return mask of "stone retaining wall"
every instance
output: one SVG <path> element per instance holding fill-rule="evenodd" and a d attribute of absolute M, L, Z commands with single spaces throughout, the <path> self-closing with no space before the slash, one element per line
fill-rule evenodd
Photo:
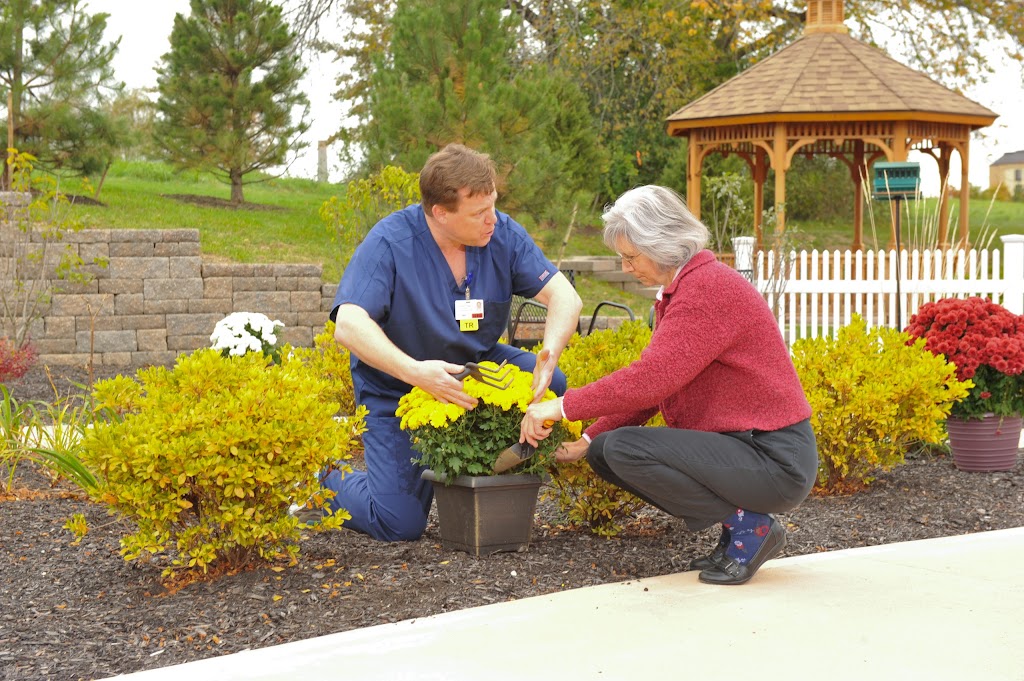
<path fill-rule="evenodd" d="M 200 255 L 199 230 L 85 230 L 67 235 L 66 241 L 83 260 L 106 259 L 107 267 L 88 266 L 95 279 L 85 284 L 69 286 L 64 292 L 55 294 L 41 322 L 32 330 L 32 338 L 43 362 L 58 364 L 86 364 L 91 357 L 95 364 L 135 366 L 172 363 L 178 354 L 210 346 L 210 336 L 217 321 L 233 311 L 260 312 L 284 323 L 283 340 L 297 346 L 309 346 L 326 322 L 336 285 L 323 285 L 321 265 L 303 264 L 245 264 L 208 262 Z"/>
<path fill-rule="evenodd" d="M 208 346 L 215 323 L 231 312 L 259 312 L 284 323 L 283 340 L 296 346 L 308 346 L 326 324 L 337 284 L 323 284 L 320 264 L 247 264 L 210 262 L 201 255 L 199 230 L 98 230 L 67 233 L 65 241 L 86 263 L 98 259 L 108 262 L 106 267 L 90 265 L 85 268 L 94 278 L 86 284 L 64 284 L 64 291 L 55 294 L 42 319 L 31 329 L 31 337 L 43 363 L 86 365 L 91 359 L 95 365 L 138 366 L 172 363 L 178 355 Z M 625 318 L 599 316 L 595 329 L 616 327 Z M 588 329 L 590 317 L 584 317 L 581 328 Z M 521 329 L 523 338 L 531 337 L 529 330 Z M 542 323 L 536 330 L 537 338 L 542 336 Z"/>

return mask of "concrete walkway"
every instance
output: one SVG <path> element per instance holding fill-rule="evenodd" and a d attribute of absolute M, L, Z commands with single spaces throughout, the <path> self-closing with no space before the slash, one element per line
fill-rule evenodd
<path fill-rule="evenodd" d="M 715 587 L 699 583 L 695 572 L 603 585 L 345 632 L 116 678 L 141 681 L 324 680 L 551 680 L 754 679 L 760 681 L 818 679 L 839 680 L 1024 681 L 1024 528 L 794 557 L 768 562 L 747 586 Z"/>

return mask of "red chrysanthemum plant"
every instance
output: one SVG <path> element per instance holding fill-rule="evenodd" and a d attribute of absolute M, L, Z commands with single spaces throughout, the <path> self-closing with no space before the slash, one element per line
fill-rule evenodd
<path fill-rule="evenodd" d="M 925 338 L 928 351 L 942 355 L 956 365 L 958 378 L 963 381 L 970 380 L 973 384 L 967 397 L 954 404 L 950 416 L 963 419 L 980 419 L 989 414 L 1000 416 L 1018 416 L 1024 412 L 1024 318 L 985 298 L 972 297 L 967 299 L 947 298 L 924 304 L 911 319 L 906 332 L 915 338 Z"/>

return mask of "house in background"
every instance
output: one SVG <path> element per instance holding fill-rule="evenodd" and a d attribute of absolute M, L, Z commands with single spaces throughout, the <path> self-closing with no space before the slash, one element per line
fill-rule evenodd
<path fill-rule="evenodd" d="M 1002 184 L 1011 196 L 1015 196 L 1024 191 L 1024 149 L 1006 154 L 990 165 L 989 186 L 991 190 Z"/>

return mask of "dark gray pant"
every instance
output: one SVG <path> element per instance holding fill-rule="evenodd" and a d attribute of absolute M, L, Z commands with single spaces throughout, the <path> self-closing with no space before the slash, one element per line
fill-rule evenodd
<path fill-rule="evenodd" d="M 809 421 L 804 421 L 776 431 L 745 431 L 725 434 L 661 427 L 626 427 L 598 435 L 589 446 L 587 459 L 593 470 L 604 479 L 630 492 L 670 514 L 683 519 L 689 530 L 696 531 L 709 527 L 727 518 L 739 508 L 760 513 L 781 512 L 793 509 L 807 497 L 814 483 L 818 466 L 816 442 Z"/>

